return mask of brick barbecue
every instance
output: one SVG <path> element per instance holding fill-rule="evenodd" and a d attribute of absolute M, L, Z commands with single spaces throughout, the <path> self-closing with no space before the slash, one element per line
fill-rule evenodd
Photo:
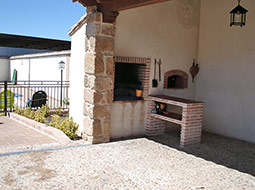
<path fill-rule="evenodd" d="M 201 140 L 202 125 L 203 117 L 203 103 L 201 102 L 185 99 L 174 97 L 162 95 L 155 96 L 149 96 L 148 112 L 147 116 L 146 131 L 147 136 L 153 136 L 165 133 L 166 127 L 166 122 L 170 122 L 181 125 L 180 145 L 181 147 L 197 144 L 199 144 Z M 164 114 L 152 113 L 152 110 L 155 109 L 155 102 L 158 102 L 178 106 L 182 107 L 182 113 L 180 117 L 176 117 L 177 113 L 171 114 Z"/>

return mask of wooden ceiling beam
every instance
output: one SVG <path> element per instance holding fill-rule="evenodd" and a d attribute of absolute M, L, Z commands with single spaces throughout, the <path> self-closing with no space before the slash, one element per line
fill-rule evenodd
<path fill-rule="evenodd" d="M 85 7 L 92 6 L 96 6 L 97 4 L 97 0 L 73 0 L 73 2 L 77 2 L 77 1 L 83 5 Z"/>
<path fill-rule="evenodd" d="M 76 2 L 77 1 L 86 7 L 93 6 L 97 6 L 98 10 L 99 11 L 103 13 L 103 20 L 104 22 L 113 23 L 116 19 L 119 14 L 118 11 L 120 11 L 135 8 L 144 6 L 158 3 L 167 1 L 171 1 L 169 0 L 73 0 L 73 2 Z"/>
<path fill-rule="evenodd" d="M 120 11 L 135 8 L 144 6 L 154 4 L 169 1 L 171 0 L 99 0 L 102 2 L 100 3 L 104 10 L 113 11 Z"/>
<path fill-rule="evenodd" d="M 169 1 L 171 0 L 73 0 L 73 2 L 77 2 L 77 1 L 86 7 L 92 6 L 96 6 L 100 7 L 101 10 L 105 12 L 111 12 L 125 10 L 143 6 L 159 3 Z"/>

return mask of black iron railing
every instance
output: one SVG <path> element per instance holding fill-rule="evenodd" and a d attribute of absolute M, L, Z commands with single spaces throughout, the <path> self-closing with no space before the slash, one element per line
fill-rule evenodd
<path fill-rule="evenodd" d="M 32 105 L 31 102 L 33 102 L 33 96 L 36 92 L 41 91 L 45 92 L 47 96 L 46 99 L 46 103 L 52 110 L 62 105 L 62 109 L 68 109 L 68 105 L 62 102 L 68 99 L 69 89 L 69 81 L 55 81 L 18 81 L 14 82 L 10 81 L 0 81 L 0 112 L 4 112 L 6 113 L 13 110 L 14 106 L 18 106 L 20 108 L 25 108 Z"/>

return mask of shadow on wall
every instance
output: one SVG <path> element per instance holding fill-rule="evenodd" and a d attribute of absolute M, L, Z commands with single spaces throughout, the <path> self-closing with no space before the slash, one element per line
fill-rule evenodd
<path fill-rule="evenodd" d="M 200 146 L 192 146 L 183 148 L 179 147 L 179 137 L 180 131 L 176 131 L 155 137 L 149 137 L 149 139 L 154 141 L 168 146 L 187 153 L 204 159 L 239 171 L 245 173 L 255 176 L 255 160 L 254 162 L 255 154 L 255 144 L 250 143 L 238 140 L 209 133 L 203 133 L 202 137 L 202 141 Z"/>

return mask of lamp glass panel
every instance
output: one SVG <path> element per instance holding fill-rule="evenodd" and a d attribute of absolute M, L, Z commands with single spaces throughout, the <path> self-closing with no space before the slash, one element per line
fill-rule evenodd
<path fill-rule="evenodd" d="M 60 61 L 58 65 L 60 70 L 66 69 L 65 68 L 65 62 L 61 61 L 61 63 Z"/>
<path fill-rule="evenodd" d="M 242 15 L 239 13 L 234 14 L 235 16 L 234 21 L 237 23 L 241 23 L 242 21 Z"/>

